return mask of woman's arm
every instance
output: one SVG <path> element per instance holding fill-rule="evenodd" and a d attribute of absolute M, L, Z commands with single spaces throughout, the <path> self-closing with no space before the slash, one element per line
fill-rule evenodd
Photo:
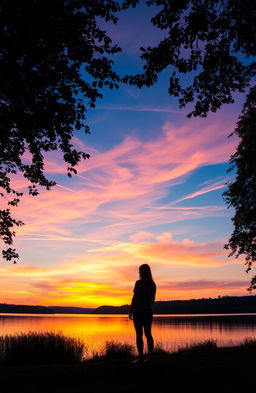
<path fill-rule="evenodd" d="M 137 283 L 136 281 L 134 289 L 133 293 L 134 292 L 131 303 L 129 313 L 129 319 L 131 319 L 132 321 L 133 317 L 133 312 L 136 300 L 137 294 Z"/>
<path fill-rule="evenodd" d="M 133 317 L 133 312 L 134 306 L 133 301 L 134 297 L 133 295 L 132 301 L 130 306 L 129 315 L 129 319 L 131 319 L 132 321 Z"/>

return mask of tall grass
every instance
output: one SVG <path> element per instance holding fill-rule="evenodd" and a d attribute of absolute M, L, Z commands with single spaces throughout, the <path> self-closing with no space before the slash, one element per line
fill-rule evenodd
<path fill-rule="evenodd" d="M 65 336 L 61 333 L 45 332 L 35 333 L 31 332 L 25 334 L 7 335 L 0 337 L 0 364 L 9 364 L 13 365 L 24 364 L 75 363 L 80 362 L 83 360 L 85 349 L 84 343 L 78 339 Z"/>
<path fill-rule="evenodd" d="M 113 341 L 106 341 L 104 346 L 100 348 L 93 349 L 93 350 L 89 348 L 89 352 L 88 350 L 89 355 L 85 360 L 91 362 L 89 361 L 102 360 L 127 359 L 132 358 L 135 354 L 134 347 L 131 345 L 127 343 L 122 343 L 117 341 L 111 340 Z"/>
<path fill-rule="evenodd" d="M 168 354 L 168 350 L 164 348 L 164 344 L 161 342 L 157 342 L 155 345 L 154 350 L 154 354 L 161 355 L 163 355 Z"/>
<path fill-rule="evenodd" d="M 122 343 L 114 341 L 108 341 L 105 343 L 105 347 L 104 356 L 108 358 L 129 358 L 133 356 L 134 354 L 134 350 L 132 345 L 126 343 Z"/>
<path fill-rule="evenodd" d="M 26 333 L 11 335 L 0 336 L 0 365 L 50 364 L 61 364 L 80 363 L 85 360 L 86 345 L 81 340 L 74 338 L 65 336 L 61 333 L 47 332 L 35 332 Z M 179 348 L 175 351 L 170 352 L 162 347 L 161 343 L 157 343 L 155 349 L 154 353 L 159 356 L 164 356 L 177 354 L 189 359 L 194 356 L 198 356 L 202 359 L 216 352 L 218 348 L 215 341 L 205 341 Z M 130 344 L 113 341 L 107 341 L 104 348 L 92 354 L 92 360 L 101 359 L 128 359 L 133 357 L 135 348 Z M 236 347 L 254 355 L 256 350 L 256 339 L 248 339 Z"/>
<path fill-rule="evenodd" d="M 204 341 L 196 343 L 190 344 L 180 347 L 179 347 L 177 351 L 174 352 L 178 353 L 185 353 L 198 352 L 198 353 L 211 351 L 217 349 L 217 345 L 216 341 L 212 340 L 206 340 L 208 341 Z"/>

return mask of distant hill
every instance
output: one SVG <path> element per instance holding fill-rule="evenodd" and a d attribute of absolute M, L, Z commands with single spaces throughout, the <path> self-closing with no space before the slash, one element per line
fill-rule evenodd
<path fill-rule="evenodd" d="M 3 313 L 20 313 L 39 314 L 45 314 L 52 313 L 54 312 L 50 311 L 48 307 L 40 306 L 21 305 L 7 304 L 1 304 L 0 302 L 0 312 Z"/>
<path fill-rule="evenodd" d="M 74 307 L 56 306 L 49 306 L 51 307 L 46 307 L 53 313 L 58 313 L 63 314 L 61 313 L 68 314 L 89 314 L 94 313 L 95 309 L 93 308 Z"/>
<path fill-rule="evenodd" d="M 232 297 L 227 296 L 215 298 L 208 298 L 185 300 L 163 301 L 159 301 L 155 302 L 154 311 L 155 314 L 215 314 L 238 313 L 256 313 L 256 296 L 250 296 Z M 62 314 L 127 314 L 129 311 L 129 305 L 125 305 L 117 307 L 113 306 L 101 306 L 97 308 L 70 307 L 58 306 L 40 306 L 20 305 L 6 304 L 0 303 L 0 313 L 18 313 L 41 314 L 53 314 L 57 313 Z"/>
<path fill-rule="evenodd" d="M 26 305 L 22 305 L 4 304 L 0 303 L 0 313 L 15 313 L 38 314 L 53 314 L 57 313 L 64 314 L 84 314 L 93 313 L 95 309 L 91 308 L 72 307 L 54 306 L 40 306 Z"/>

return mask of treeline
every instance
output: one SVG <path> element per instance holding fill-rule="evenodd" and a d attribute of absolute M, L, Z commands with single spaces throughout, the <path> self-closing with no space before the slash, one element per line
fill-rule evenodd
<path fill-rule="evenodd" d="M 256 313 L 256 296 L 231 297 L 225 296 L 226 297 L 211 298 L 207 298 L 186 300 L 166 301 L 162 301 L 156 302 L 154 312 L 157 314 L 214 314 L 237 313 Z"/>
<path fill-rule="evenodd" d="M 154 311 L 155 314 L 215 314 L 238 313 L 256 313 L 256 296 L 252 296 L 233 297 L 229 296 L 214 298 L 208 298 L 185 300 L 163 301 L 159 301 L 155 302 Z M 129 311 L 129 305 L 124 305 L 119 307 L 111 306 L 103 306 L 93 309 L 94 308 L 73 307 L 51 306 L 41 306 L 17 305 L 0 303 L 0 313 L 17 313 L 40 314 L 52 314 L 56 313 L 79 314 L 127 314 Z"/>
<path fill-rule="evenodd" d="M 226 297 L 210 298 L 206 298 L 186 300 L 160 301 L 155 302 L 154 309 L 154 314 L 214 314 L 237 313 L 256 313 L 256 296 L 231 297 L 225 296 Z M 129 305 L 117 307 L 103 306 L 95 310 L 96 313 L 115 314 L 123 314 L 129 312 Z"/>
<path fill-rule="evenodd" d="M 19 305 L 0 303 L 0 313 L 13 313 L 36 314 L 54 314 L 58 313 L 63 314 L 67 313 L 68 314 L 85 314 L 94 313 L 95 309 L 91 308 L 75 307 L 50 306 L 43 306 L 23 305 Z"/>
<path fill-rule="evenodd" d="M 50 307 L 40 306 L 20 305 L 9 304 L 1 303 L 0 306 L 0 312 L 3 313 L 11 313 L 38 314 L 50 314 L 54 313 L 48 308 Z"/>

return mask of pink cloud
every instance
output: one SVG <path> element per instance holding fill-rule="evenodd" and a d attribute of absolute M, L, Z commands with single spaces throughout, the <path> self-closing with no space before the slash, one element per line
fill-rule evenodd
<path fill-rule="evenodd" d="M 33 293 L 38 281 L 38 290 L 42 296 L 43 285 L 47 282 L 55 288 L 60 288 L 69 274 L 76 283 L 82 277 L 86 277 L 88 283 L 102 283 L 103 276 L 107 283 L 113 283 L 113 277 L 122 284 L 118 284 L 118 288 L 127 289 L 126 295 L 121 295 L 124 303 L 130 295 L 129 286 L 133 287 L 133 277 L 137 275 L 137 268 L 141 263 L 148 262 L 154 267 L 161 266 L 163 270 L 172 267 L 176 269 L 222 267 L 226 262 L 227 258 L 223 248 L 223 242 L 201 243 L 194 243 L 187 239 L 176 242 L 169 232 L 158 235 L 152 232 L 152 227 L 167 224 L 210 217 L 223 217 L 229 215 L 224 206 L 175 206 L 171 203 L 160 203 L 161 199 L 169 196 L 173 185 L 182 184 L 193 171 L 201 167 L 226 162 L 234 149 L 235 141 L 226 137 L 233 127 L 225 121 L 212 124 L 210 118 L 205 120 L 191 120 L 179 128 L 167 122 L 155 139 L 145 141 L 135 136 L 126 138 L 119 144 L 103 152 L 89 148 L 80 140 L 74 137 L 74 143 L 78 149 L 92 153 L 92 157 L 79 165 L 79 174 L 69 181 L 61 180 L 58 185 L 49 192 L 43 190 L 38 197 L 24 196 L 19 208 L 13 210 L 27 225 L 19 229 L 17 238 L 20 246 L 28 254 L 47 247 L 58 262 L 53 270 L 30 270 L 17 272 L 17 278 L 24 277 L 24 281 L 33 279 L 34 287 L 16 282 L 21 291 Z M 46 157 L 46 168 L 51 177 L 67 173 L 60 154 L 55 155 L 51 154 Z M 188 194 L 183 199 L 193 198 L 221 187 L 221 179 Z M 17 186 L 21 188 L 26 185 L 22 178 L 18 178 Z M 120 241 L 121 236 L 128 236 L 131 241 Z M 112 291 L 110 286 L 102 292 Z M 67 290 L 71 293 L 72 282 Z M 8 288 L 7 279 L 3 287 Z M 162 292 L 164 299 L 169 295 Z M 16 285 L 12 288 L 14 295 Z M 132 265 L 134 270 L 130 273 Z M 39 282 L 40 277 L 44 279 Z"/>
<path fill-rule="evenodd" d="M 185 267 L 196 267 L 205 268 L 210 267 L 225 266 L 228 261 L 228 253 L 223 247 L 224 242 L 221 240 L 213 242 L 195 242 L 185 238 L 179 241 L 173 239 L 171 234 L 165 231 L 162 235 L 154 235 L 154 239 L 149 242 L 141 238 L 140 241 L 136 240 L 136 233 L 134 238 L 135 242 L 115 242 L 106 246 L 93 248 L 90 252 L 95 253 L 99 256 L 112 256 L 116 254 L 118 258 L 126 260 L 126 257 L 130 255 L 132 260 L 136 260 L 136 264 L 148 263 L 152 264 L 157 267 L 159 263 L 162 267 L 166 266 Z M 237 261 L 231 260 L 228 262 L 237 263 Z"/>
<path fill-rule="evenodd" d="M 151 232 L 140 231 L 139 232 L 134 234 L 130 236 L 130 240 L 133 242 L 139 242 L 150 239 L 150 238 L 154 237 L 154 234 L 150 233 Z"/>
<path fill-rule="evenodd" d="M 208 290 L 213 288 L 214 289 L 218 288 L 219 289 L 234 289 L 238 288 L 240 289 L 244 289 L 248 287 L 248 281 L 242 280 L 238 281 L 232 280 L 192 280 L 190 281 L 179 281 L 173 282 L 175 281 L 169 281 L 160 283 L 159 288 L 164 289 L 175 290 L 179 290 L 183 291 L 184 289 L 189 290 L 196 290 L 201 289 Z"/>
<path fill-rule="evenodd" d="M 61 183 L 50 192 L 43 191 L 38 197 L 34 198 L 28 196 L 24 197 L 19 210 L 15 209 L 15 214 L 22 213 L 22 219 L 28 224 L 17 232 L 22 235 L 32 233 L 55 235 L 78 238 L 83 238 L 87 230 L 86 225 L 94 223 L 99 223 L 97 230 L 90 229 L 91 239 L 106 239 L 141 230 L 149 226 L 165 224 L 185 220 L 214 216 L 224 216 L 230 214 L 221 206 L 188 207 L 159 204 L 159 200 L 167 196 L 171 185 L 184 182 L 191 172 L 203 166 L 227 161 L 234 148 L 235 141 L 227 136 L 233 127 L 226 121 L 212 123 L 210 118 L 205 120 L 191 120 L 178 128 L 169 123 L 165 124 L 161 133 L 153 140 L 144 141 L 134 137 L 129 137 L 119 144 L 104 152 L 89 149 L 80 139 L 74 138 L 73 143 L 81 150 L 92 152 L 92 158 L 81 163 L 78 168 L 79 174 L 69 181 Z M 50 173 L 63 174 L 67 172 L 59 154 L 46 156 L 46 167 Z M 221 183 L 202 189 L 183 198 L 187 199 L 221 187 Z M 25 186 L 21 181 L 18 186 Z M 78 228 L 80 235 L 75 234 Z"/>

